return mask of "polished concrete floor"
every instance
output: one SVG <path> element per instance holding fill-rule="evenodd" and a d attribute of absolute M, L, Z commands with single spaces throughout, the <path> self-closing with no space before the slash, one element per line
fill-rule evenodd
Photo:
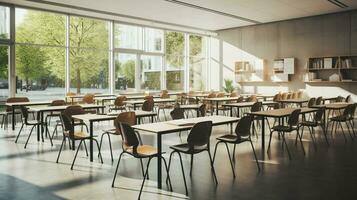
<path fill-rule="evenodd" d="M 233 178 L 226 150 L 223 144 L 219 147 L 215 164 L 219 185 L 214 184 L 207 153 L 195 155 L 192 178 L 189 175 L 190 157 L 183 156 L 189 191 L 189 197 L 184 196 L 185 192 L 178 156 L 173 161 L 171 176 L 173 187 L 173 193 L 166 191 L 166 186 L 161 190 L 156 189 L 156 162 L 152 162 L 150 169 L 150 179 L 145 185 L 142 199 L 304 199 L 355 199 L 357 195 L 357 141 L 348 137 L 346 143 L 341 132 L 329 137 L 331 144 L 328 148 L 320 131 L 316 131 L 317 149 L 315 149 L 308 134 L 304 134 L 303 142 L 306 155 L 304 156 L 301 147 L 294 145 L 295 134 L 288 135 L 288 142 L 292 155 L 292 160 L 288 159 L 287 151 L 281 147 L 281 140 L 274 136 L 270 153 L 261 153 L 261 136 L 254 141 L 261 167 L 258 172 L 249 142 L 237 146 L 235 171 L 238 177 Z M 67 148 L 64 150 L 59 163 L 55 162 L 61 140 L 60 136 L 54 140 L 55 144 L 52 148 L 46 139 L 44 143 L 37 142 L 34 134 L 26 150 L 23 148 L 28 132 L 27 128 L 16 145 L 14 141 L 18 129 L 14 132 L 7 129 L 0 129 L 0 199 L 137 199 L 138 193 L 142 179 L 139 162 L 135 159 L 126 156 L 121 164 L 115 188 L 110 187 L 121 146 L 119 138 L 113 138 L 112 142 L 114 147 L 115 163 L 111 162 L 106 139 L 103 148 L 104 165 L 100 163 L 97 158 L 92 164 L 86 156 L 84 150 L 80 152 L 73 171 L 69 168 L 75 153 Z M 169 145 L 176 144 L 186 139 L 187 134 L 183 132 L 181 140 L 176 133 L 163 137 L 165 151 L 169 153 Z M 224 125 L 219 127 L 214 127 L 211 139 L 211 152 L 213 152 L 216 137 L 229 131 L 229 126 Z M 144 143 L 155 145 L 155 136 L 142 132 Z M 102 129 L 109 127 L 111 123 L 104 123 L 95 127 L 96 133 L 100 134 Z M 168 160 L 168 153 L 164 156 Z"/>

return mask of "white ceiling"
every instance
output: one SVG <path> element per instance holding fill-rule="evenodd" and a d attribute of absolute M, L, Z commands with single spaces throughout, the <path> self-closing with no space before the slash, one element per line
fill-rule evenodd
<path fill-rule="evenodd" d="M 233 17 L 219 14 L 191 7 L 162 0 L 45 0 L 51 2 L 108 12 L 136 17 L 143 18 L 155 21 L 192 27 L 208 30 L 217 30 L 254 24 L 250 22 Z M 338 7 L 325 0 L 179 0 L 187 3 L 236 16 L 246 18 L 263 23 L 288 19 L 310 16 L 343 11 L 353 9 L 357 9 L 357 0 L 339 0 L 350 7 L 343 9 Z"/>

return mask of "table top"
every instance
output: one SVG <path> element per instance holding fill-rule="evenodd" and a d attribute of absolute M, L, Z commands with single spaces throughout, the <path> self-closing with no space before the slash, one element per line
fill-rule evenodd
<path fill-rule="evenodd" d="M 116 96 L 114 94 L 94 94 L 94 97 L 109 97 Z M 76 94 L 78 95 L 74 95 L 66 96 L 66 98 L 73 98 L 71 99 L 76 98 L 82 98 L 86 95 L 82 94 Z"/>
<path fill-rule="evenodd" d="M 217 98 L 206 98 L 202 100 L 207 101 L 227 101 L 234 100 L 238 100 L 239 97 L 217 97 L 219 98 L 215 97 Z"/>
<path fill-rule="evenodd" d="M 180 105 L 180 108 L 185 109 L 199 109 L 202 104 L 189 104 L 185 105 Z"/>
<path fill-rule="evenodd" d="M 71 105 L 65 105 L 61 106 L 29 106 L 27 107 L 31 110 L 30 111 L 38 112 L 53 111 L 60 111 L 64 110 L 69 106 L 73 106 Z M 104 106 L 93 104 L 76 104 L 79 105 L 84 109 L 102 108 L 104 107 Z"/>
<path fill-rule="evenodd" d="M 249 114 L 257 116 L 272 117 L 286 117 L 290 115 L 293 111 L 297 109 L 297 108 L 284 108 L 280 109 L 270 110 L 262 111 L 247 113 Z M 301 109 L 301 114 L 312 112 L 314 112 L 318 110 L 319 109 L 314 108 L 299 108 L 300 109 Z"/>
<path fill-rule="evenodd" d="M 112 120 L 116 119 L 117 115 L 113 115 L 112 113 L 108 114 L 87 114 L 77 115 L 73 115 L 72 118 L 85 121 L 103 121 Z M 157 114 L 153 112 L 139 111 L 135 111 L 136 114 L 136 118 L 142 117 L 153 116 Z"/>
<path fill-rule="evenodd" d="M 250 107 L 254 105 L 256 103 L 254 102 L 241 102 L 239 103 L 232 103 L 224 104 L 221 106 L 232 107 Z M 262 104 L 265 105 L 272 105 L 277 104 L 277 102 L 271 101 L 263 101 Z"/>
<path fill-rule="evenodd" d="M 152 100 L 155 102 L 153 103 L 159 103 L 172 102 L 176 102 L 176 99 L 173 99 L 168 98 L 164 99 L 156 99 Z M 135 100 L 133 101 L 124 101 L 125 103 L 130 104 L 142 104 L 146 101 L 144 100 Z"/>
<path fill-rule="evenodd" d="M 206 121 L 212 121 L 212 122 L 214 126 L 219 125 L 238 122 L 240 118 L 233 117 L 221 116 L 213 115 L 215 116 L 211 116 L 194 118 L 175 120 L 146 124 L 136 125 L 132 127 L 136 129 L 142 131 L 149 132 L 159 134 L 163 134 L 175 132 L 184 130 L 188 130 L 192 128 L 194 124 L 199 122 Z"/>
<path fill-rule="evenodd" d="M 134 110 L 136 111 L 131 111 L 134 112 L 135 112 L 136 117 L 143 117 L 152 116 L 156 116 L 157 114 L 156 112 L 152 111 Z M 109 112 L 111 113 L 107 113 L 107 115 L 112 116 L 116 116 L 120 114 L 122 112 Z"/>
<path fill-rule="evenodd" d="M 17 102 L 9 103 L 5 103 L 6 106 L 23 106 L 38 105 L 47 105 L 52 103 L 52 101 L 43 101 L 33 102 L 29 101 L 31 102 Z"/>
<path fill-rule="evenodd" d="M 309 99 L 302 98 L 300 99 L 292 99 L 278 100 L 278 102 L 285 103 L 305 103 L 309 101 Z"/>
<path fill-rule="evenodd" d="M 94 99 L 96 100 L 101 101 L 105 100 L 104 101 L 114 100 L 118 97 L 120 96 L 113 96 L 111 97 L 100 97 Z M 143 95 L 139 95 L 141 96 L 135 95 L 137 96 L 126 96 L 127 99 L 143 99 L 147 96 Z M 153 96 L 153 98 L 160 98 L 160 96 Z"/>
<path fill-rule="evenodd" d="M 338 103 L 334 103 L 319 105 L 315 105 L 311 107 L 316 108 L 324 108 L 330 110 L 337 110 L 346 108 L 347 106 L 351 104 L 351 103 L 340 102 Z"/>

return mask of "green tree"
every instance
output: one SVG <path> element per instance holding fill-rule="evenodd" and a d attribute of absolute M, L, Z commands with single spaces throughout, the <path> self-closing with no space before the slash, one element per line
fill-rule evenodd
<path fill-rule="evenodd" d="M 7 79 L 8 75 L 8 47 L 6 46 L 0 46 L 0 79 Z"/>
<path fill-rule="evenodd" d="M 135 86 L 135 61 L 131 60 L 128 61 L 123 64 L 120 64 L 119 73 L 125 77 L 127 81 L 127 86 L 130 88 L 134 88 Z"/>

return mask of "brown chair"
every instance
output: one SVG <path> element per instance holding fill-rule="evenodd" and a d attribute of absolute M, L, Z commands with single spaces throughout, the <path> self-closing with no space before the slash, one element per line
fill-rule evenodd
<path fill-rule="evenodd" d="M 206 115 L 206 104 L 202 104 L 199 108 L 199 117 L 205 117 Z"/>
<path fill-rule="evenodd" d="M 183 109 L 179 107 L 175 107 L 170 113 L 170 115 L 172 119 L 172 120 L 183 119 L 185 118 L 184 114 L 184 110 Z"/>
<path fill-rule="evenodd" d="M 24 147 L 26 150 L 27 145 L 32 133 L 34 128 L 36 127 L 43 126 L 45 127 L 46 134 L 49 134 L 48 128 L 46 122 L 42 123 L 38 120 L 31 120 L 33 121 L 28 120 L 28 110 L 25 106 L 21 106 L 22 119 L 22 124 L 15 141 L 16 144 L 17 142 L 19 137 L 24 126 L 24 125 L 28 126 L 32 126 L 32 127 L 29 134 L 25 144 Z M 43 132 L 42 134 L 41 132 L 42 142 L 44 142 Z M 52 140 L 50 136 L 51 147 L 52 146 L 53 146 Z"/>
<path fill-rule="evenodd" d="M 270 150 L 272 135 L 274 132 L 278 132 L 281 136 L 283 140 L 283 144 L 285 144 L 288 154 L 290 160 L 291 159 L 291 155 L 285 138 L 285 133 L 296 131 L 297 136 L 300 138 L 301 147 L 302 147 L 304 155 L 305 155 L 305 153 L 302 142 L 301 141 L 301 136 L 299 133 L 299 116 L 301 112 L 301 109 L 295 109 L 290 115 L 288 119 L 288 125 L 279 125 L 281 124 L 272 127 L 272 131 L 271 131 L 269 140 L 268 151 Z"/>
<path fill-rule="evenodd" d="M 119 123 L 120 129 L 121 129 L 122 143 L 122 150 L 123 150 L 119 157 L 116 169 L 114 175 L 112 183 L 112 187 L 114 187 L 114 185 L 116 177 L 119 167 L 122 155 L 127 154 L 133 157 L 141 160 L 147 158 L 149 159 L 148 162 L 141 186 L 139 194 L 138 199 L 140 199 L 142 191 L 145 181 L 148 176 L 148 172 L 151 160 L 156 157 L 158 159 L 163 159 L 167 173 L 167 181 L 172 192 L 172 190 L 171 181 L 169 176 L 167 163 L 163 156 L 159 157 L 158 151 L 155 147 L 147 145 L 142 145 L 139 140 L 134 130 L 129 124 L 125 123 Z"/>
<path fill-rule="evenodd" d="M 216 138 L 218 141 L 215 146 L 214 154 L 213 159 L 213 163 L 215 162 L 215 158 L 218 145 L 218 144 L 223 143 L 225 144 L 230 162 L 234 178 L 235 177 L 236 177 L 233 163 L 228 146 L 228 144 L 233 144 L 234 146 L 233 152 L 232 156 L 235 156 L 235 153 L 236 145 L 245 142 L 250 142 L 256 162 L 259 171 L 260 171 L 260 167 L 258 161 L 254 147 L 251 139 L 250 130 L 252 119 L 250 116 L 243 116 L 239 121 L 236 127 L 235 131 L 235 135 L 231 134 L 224 135 L 217 138 Z"/>
<path fill-rule="evenodd" d="M 114 105 L 113 106 L 109 106 L 109 112 L 113 111 L 114 109 L 115 111 L 119 110 L 121 111 L 126 110 L 126 105 L 125 101 L 127 100 L 126 96 L 120 96 L 116 97 L 116 98 L 114 102 Z"/>
<path fill-rule="evenodd" d="M 216 184 L 218 184 L 218 183 L 215 171 L 213 164 L 213 160 L 211 156 L 209 142 L 212 130 L 212 121 L 205 121 L 197 123 L 193 126 L 187 138 L 187 143 L 180 144 L 171 146 L 169 147 L 173 150 L 170 155 L 169 162 L 168 171 L 168 175 L 170 169 L 172 157 L 174 153 L 177 153 L 179 156 L 182 172 L 184 183 L 185 185 L 186 195 L 188 195 L 188 191 L 186 181 L 183 164 L 181 156 L 181 153 L 191 155 L 190 175 L 192 175 L 193 158 L 195 154 L 201 153 L 202 152 L 207 151 L 209 156 L 211 168 L 213 173 Z"/>
<path fill-rule="evenodd" d="M 215 96 L 218 98 L 220 98 L 225 97 L 225 93 L 221 93 L 223 92 L 219 93 Z"/>
<path fill-rule="evenodd" d="M 291 98 L 294 99 L 298 99 L 298 92 L 293 92 Z"/>
<path fill-rule="evenodd" d="M 61 114 L 61 119 L 64 126 L 65 130 L 63 134 L 63 138 L 62 142 L 57 158 L 56 163 L 58 163 L 63 146 L 63 145 L 66 140 L 66 138 L 69 138 L 72 142 L 79 141 L 81 141 L 80 142 L 76 151 L 73 161 L 71 165 L 71 170 L 73 170 L 73 167 L 77 157 L 78 152 L 81 147 L 82 143 L 84 143 L 87 157 L 88 155 L 87 146 L 86 148 L 85 140 L 93 140 L 96 142 L 99 153 L 99 154 L 101 161 L 102 165 L 103 164 L 103 160 L 101 155 L 98 141 L 94 138 L 95 136 L 91 137 L 88 133 L 81 131 L 75 131 L 74 125 L 72 122 L 72 118 L 68 115 L 64 113 Z"/>
<path fill-rule="evenodd" d="M 83 103 L 88 104 L 94 104 L 95 102 L 95 96 L 92 94 L 86 94 L 83 98 L 83 100 L 82 98 Z"/>
<path fill-rule="evenodd" d="M 69 98 L 76 95 L 76 93 L 71 92 L 67 92 L 69 93 L 66 93 L 65 101 L 68 103 L 75 103 L 74 99 L 73 98 Z"/>
<path fill-rule="evenodd" d="M 63 112 L 63 113 L 71 118 L 72 118 L 73 115 L 77 115 L 86 114 L 85 110 L 79 105 L 70 105 L 72 106 L 68 106 Z M 73 126 L 81 126 L 81 130 L 82 130 L 84 125 L 86 128 L 87 133 L 88 131 L 88 126 L 81 120 L 74 120 L 74 122 Z"/>
<path fill-rule="evenodd" d="M 121 112 L 123 113 L 119 113 L 119 114 L 114 121 L 114 129 L 104 130 L 100 140 L 100 144 L 99 147 L 101 150 L 104 135 L 106 135 L 108 136 L 110 151 L 112 163 L 114 161 L 113 156 L 111 141 L 110 135 L 115 135 L 117 136 L 121 134 L 119 124 L 120 122 L 127 123 L 132 126 L 136 124 L 136 117 L 135 112 Z"/>
<path fill-rule="evenodd" d="M 230 97 L 238 97 L 238 93 L 236 92 L 232 92 L 230 95 Z"/>
<path fill-rule="evenodd" d="M 298 99 L 302 99 L 304 94 L 303 91 L 298 91 Z"/>
<path fill-rule="evenodd" d="M 257 95 L 252 95 L 246 99 L 246 102 L 257 102 L 258 100 L 256 96 Z"/>
<path fill-rule="evenodd" d="M 281 96 L 281 100 L 287 100 L 288 94 L 289 93 L 282 93 Z"/>
<path fill-rule="evenodd" d="M 144 97 L 144 100 L 153 100 L 155 98 L 151 95 L 148 95 Z"/>
<path fill-rule="evenodd" d="M 343 102 L 344 101 L 344 97 L 340 96 L 339 95 L 336 99 L 336 102 Z"/>
<path fill-rule="evenodd" d="M 63 126 L 60 119 L 60 112 L 53 112 L 51 111 L 50 113 L 46 115 L 45 120 L 46 123 L 49 127 L 51 123 L 51 119 L 54 117 L 57 117 L 58 119 L 57 121 L 56 119 L 56 124 L 53 132 L 51 138 L 53 139 L 55 133 L 58 134 L 58 127 L 61 127 L 63 131 Z M 66 102 L 63 100 L 53 100 L 49 106 L 62 106 L 66 105 Z"/>
<path fill-rule="evenodd" d="M 6 106 L 5 112 L 2 113 L 3 116 L 1 125 L 4 126 L 4 124 L 8 124 L 8 118 L 11 114 L 12 116 L 12 107 L 10 106 Z M 12 103 L 25 102 L 29 102 L 29 99 L 26 97 L 9 97 L 11 98 L 7 98 L 6 103 Z M 21 115 L 21 111 L 16 111 L 15 109 L 15 116 L 17 115 Z M 32 113 L 33 115 L 34 118 L 34 113 Z M 12 123 L 16 123 L 16 121 Z"/>
<path fill-rule="evenodd" d="M 286 98 L 289 99 L 293 99 L 292 96 L 293 98 L 292 93 L 288 93 Z"/>

